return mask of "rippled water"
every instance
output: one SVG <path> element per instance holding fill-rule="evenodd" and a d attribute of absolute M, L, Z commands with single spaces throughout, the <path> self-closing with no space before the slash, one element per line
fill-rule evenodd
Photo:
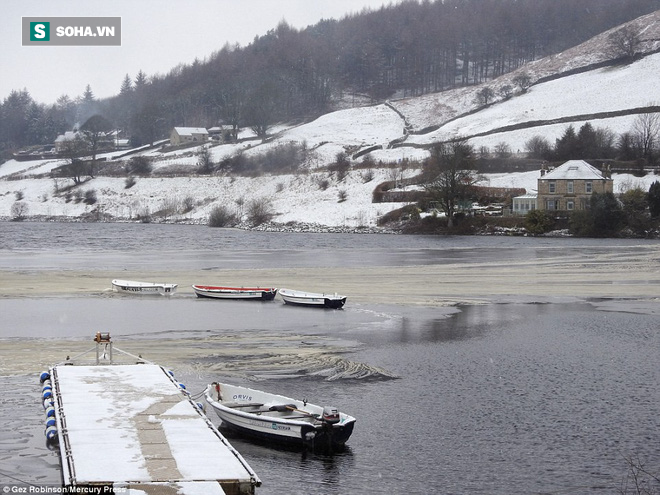
<path fill-rule="evenodd" d="M 144 354 L 172 368 L 191 391 L 200 391 L 210 380 L 225 379 L 322 404 L 335 405 L 358 419 L 346 453 L 330 456 L 285 451 L 229 437 L 264 482 L 259 494 L 428 494 L 528 494 L 619 493 L 629 472 L 625 457 L 640 457 L 651 472 L 660 473 L 660 332 L 656 315 L 597 310 L 590 303 L 554 304 L 503 304 L 462 307 L 454 314 L 431 308 L 347 305 L 344 311 L 309 311 L 280 304 L 205 302 L 194 299 L 138 301 L 101 297 L 91 299 L 0 300 L 0 310 L 5 316 L 1 328 L 0 410 L 4 423 L 0 433 L 0 485 L 14 485 L 19 480 L 35 484 L 57 484 L 59 458 L 44 445 L 37 361 L 52 362 L 71 343 L 81 342 L 94 319 L 114 320 L 127 328 L 117 331 L 117 346 L 144 346 Z M 507 259 L 521 242 L 527 247 L 525 256 L 540 256 L 558 240 L 540 241 L 537 249 L 529 240 L 505 239 L 466 239 L 405 238 L 400 236 L 316 236 L 302 238 L 286 235 L 292 263 L 312 263 L 313 251 L 319 263 L 339 263 L 337 251 L 357 263 L 361 250 L 381 259 L 436 263 L 450 256 L 481 256 L 486 251 Z M 365 379 L 324 380 L 324 376 L 296 372 L 296 366 L 307 367 L 330 356 L 389 372 L 398 379 L 376 373 Z M 280 242 L 281 237 L 231 231 L 245 251 L 234 249 L 239 263 L 273 263 L 255 255 Z M 113 226 L 113 233 L 99 244 L 119 236 L 129 239 L 137 257 L 150 257 L 138 246 L 152 241 L 134 226 Z M 23 233 L 44 265 L 70 262 L 57 247 L 39 247 L 33 234 Z M 91 243 L 83 263 L 116 264 L 119 251 Z M 182 249 L 188 242 L 177 237 L 177 226 L 146 226 Z M 619 244 L 567 241 L 566 249 L 614 250 Z M 33 321 L 43 305 L 57 321 L 44 336 L 45 320 Z M 431 243 L 447 243 L 448 254 Z M 280 356 L 280 364 L 269 361 L 269 354 Z M 199 241 L 211 253 L 210 240 Z M 47 225 L 41 235 L 60 226 Z M 140 328 L 129 326 L 131 321 L 140 321 Z M 0 251 L 19 250 L 14 245 Z"/>
<path fill-rule="evenodd" d="M 267 268 L 358 266 L 404 266 L 451 263 L 476 257 L 501 261 L 539 259 L 556 254 L 556 249 L 584 254 L 615 253 L 621 248 L 630 249 L 658 242 L 645 240 L 502 237 L 484 236 L 411 236 L 372 234 L 312 234 L 251 232 L 233 229 L 219 229 L 190 225 L 136 224 L 31 223 L 0 222 L 0 269 L 19 267 L 27 269 L 121 269 L 162 268 L 164 259 L 170 269 Z"/>

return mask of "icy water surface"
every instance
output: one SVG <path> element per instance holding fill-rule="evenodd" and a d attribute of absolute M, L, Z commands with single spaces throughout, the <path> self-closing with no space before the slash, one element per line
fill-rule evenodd
<path fill-rule="evenodd" d="M 620 493 L 629 472 L 626 458 L 640 458 L 651 472 L 660 473 L 660 335 L 658 315 L 626 311 L 625 303 L 610 307 L 594 302 L 551 304 L 492 304 L 451 309 L 348 304 L 341 312 L 286 307 L 277 301 L 266 303 L 204 301 L 189 297 L 136 300 L 106 295 L 89 298 L 0 299 L 0 386 L 3 427 L 0 431 L 0 486 L 56 485 L 59 481 L 59 457 L 45 447 L 38 371 L 74 350 L 90 348 L 91 331 L 111 329 L 117 345 L 170 367 L 194 394 L 212 380 L 231 381 L 340 408 L 358 419 L 347 451 L 333 456 L 286 451 L 229 437 L 264 482 L 257 494 L 529 494 Z M 464 239 L 404 238 L 400 236 L 297 236 L 231 232 L 235 238 L 223 248 L 229 261 L 216 255 L 214 233 L 188 226 L 148 226 L 149 236 L 135 226 L 112 226 L 109 233 L 93 226 L 40 225 L 31 230 L 0 225 L 32 248 L 25 250 L 3 238 L 1 266 L 45 269 L 81 265 L 113 267 L 134 259 L 155 264 L 159 257 L 151 250 L 154 237 L 194 254 L 180 232 L 200 232 L 200 255 L 168 257 L 172 264 L 193 267 L 231 263 L 235 265 L 278 266 L 274 253 L 291 266 L 332 266 L 389 261 L 400 264 L 440 263 L 453 257 L 497 256 L 505 263 L 518 246 L 526 246 L 522 256 L 539 257 L 555 247 L 584 252 L 604 252 L 622 246 L 615 241 L 540 240 L 536 248 L 530 239 Z M 42 241 L 61 228 L 57 235 L 80 238 L 80 254 L 64 243 Z"/>
<path fill-rule="evenodd" d="M 332 456 L 285 451 L 231 437 L 232 442 L 264 481 L 259 494 L 455 493 L 510 494 L 551 493 L 617 493 L 628 471 L 625 457 L 640 456 L 655 473 L 660 465 L 660 379 L 657 316 L 594 311 L 589 305 L 506 305 L 465 307 L 458 315 L 434 317 L 432 310 L 398 313 L 381 308 L 368 319 L 356 309 L 342 313 L 341 324 L 316 328 L 292 324 L 290 330 L 243 329 L 240 334 L 226 329 L 175 336 L 137 333 L 123 336 L 124 347 L 141 346 L 152 341 L 159 362 L 169 363 L 191 392 L 201 391 L 207 382 L 222 379 L 338 407 L 359 419 L 346 452 Z M 45 449 L 37 372 L 0 378 L 4 426 L 0 438 L 0 484 L 13 484 L 16 479 L 37 484 L 59 482 L 57 455 Z M 322 370 L 338 363 L 324 360 L 330 354 L 347 363 L 362 363 L 372 374 L 351 374 L 328 381 L 329 370 Z M 3 361 L 12 362 L 4 353 L 20 346 L 35 350 L 52 340 L 35 339 L 4 342 Z M 307 352 L 306 347 L 328 351 L 292 359 Z M 271 360 L 281 352 L 282 360 Z"/>

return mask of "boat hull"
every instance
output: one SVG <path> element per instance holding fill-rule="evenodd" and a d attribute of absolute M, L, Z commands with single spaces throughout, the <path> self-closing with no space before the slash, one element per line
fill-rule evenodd
<path fill-rule="evenodd" d="M 257 428 L 254 424 L 244 425 L 237 421 L 232 421 L 233 417 L 225 420 L 216 408 L 216 413 L 226 428 L 244 437 L 248 437 L 261 442 L 303 449 L 329 451 L 340 451 L 346 447 L 346 443 L 353 432 L 354 422 L 338 428 L 314 428 L 310 426 L 304 426 L 294 431 L 298 435 L 282 435 L 282 429 L 290 427 L 286 425 L 279 425 L 275 423 L 268 423 L 265 427 Z"/>
<path fill-rule="evenodd" d="M 265 288 L 255 287 L 243 288 L 212 286 L 201 286 L 193 285 L 192 287 L 198 298 L 223 299 L 240 299 L 261 300 L 266 301 L 274 299 L 277 293 L 277 288 Z"/>
<path fill-rule="evenodd" d="M 334 295 L 318 293 L 309 293 L 298 291 L 293 291 L 285 289 L 280 289 L 279 293 L 285 304 L 300 306 L 311 307 L 335 309 L 339 309 L 343 307 L 346 301 L 346 296 Z"/>
<path fill-rule="evenodd" d="M 121 293 L 143 295 L 171 295 L 175 293 L 179 284 L 141 282 L 115 279 L 112 282 L 113 291 Z"/>
<path fill-rule="evenodd" d="M 314 450 L 339 451 L 344 448 L 354 429 L 355 418 L 342 413 L 338 423 L 332 424 L 323 421 L 310 419 L 311 411 L 323 411 L 321 407 L 301 402 L 290 398 L 230 385 L 222 384 L 223 395 L 237 398 L 229 401 L 218 401 L 215 397 L 216 392 L 210 385 L 207 389 L 206 396 L 207 403 L 211 406 L 222 421 L 223 427 L 245 437 L 277 445 Z M 289 404 L 297 409 L 290 414 L 296 419 L 288 419 L 268 410 L 269 405 L 274 403 Z M 247 406 L 259 406 L 265 409 L 258 413 L 253 413 L 242 410 L 241 403 Z M 255 400 L 263 401 L 258 404 L 251 402 Z"/>

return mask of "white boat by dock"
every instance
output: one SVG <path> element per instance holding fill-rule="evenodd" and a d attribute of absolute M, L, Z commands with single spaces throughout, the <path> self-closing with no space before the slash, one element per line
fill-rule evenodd
<path fill-rule="evenodd" d="M 65 489 L 92 489 L 110 493 L 115 489 L 129 493 L 226 494 L 252 495 L 261 481 L 243 458 L 230 444 L 205 415 L 200 404 L 195 403 L 182 385 L 177 383 L 170 372 L 159 366 L 120 350 L 114 349 L 131 360 L 126 365 L 113 362 L 113 350 L 109 335 L 98 333 L 96 340 L 96 363 L 79 365 L 77 356 L 53 367 L 41 375 L 47 422 L 46 437 L 59 450 L 62 469 L 62 484 Z"/>
<path fill-rule="evenodd" d="M 131 294 L 154 295 L 173 295 L 176 291 L 179 284 L 168 283 L 146 282 L 128 280 L 114 279 L 112 282 L 113 291 L 118 292 Z"/>
<path fill-rule="evenodd" d="M 334 407 L 324 407 L 284 396 L 234 385 L 214 382 L 206 388 L 206 399 L 226 427 L 249 437 L 285 445 L 330 451 L 341 450 L 351 435 L 354 428 L 355 418 L 338 410 Z"/>
<path fill-rule="evenodd" d="M 343 307 L 346 301 L 347 297 L 336 293 L 332 294 L 308 292 L 283 288 L 278 291 L 285 304 L 313 307 L 338 309 Z"/>

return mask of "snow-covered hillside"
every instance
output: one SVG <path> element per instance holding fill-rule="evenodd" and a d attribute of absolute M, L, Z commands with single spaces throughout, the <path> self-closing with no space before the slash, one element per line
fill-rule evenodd
<path fill-rule="evenodd" d="M 295 126 L 282 125 L 271 130 L 271 138 L 263 142 L 244 130 L 239 144 L 208 145 L 213 161 L 218 162 L 241 152 L 249 157 L 289 143 L 304 144 L 310 151 L 302 172 L 296 175 L 272 175 L 256 178 L 220 176 L 196 176 L 198 148 L 166 152 L 156 149 L 137 153 L 152 157 L 154 169 L 152 177 L 137 178 L 137 183 L 128 189 L 124 178 L 95 177 L 77 188 L 83 192 L 93 190 L 98 201 L 90 206 L 60 191 L 72 184 L 70 180 L 48 178 L 49 171 L 63 164 L 63 160 L 8 161 L 0 166 L 0 218 L 12 218 L 12 205 L 19 201 L 23 203 L 29 216 L 77 217 L 94 211 L 120 220 L 161 212 L 168 221 L 205 222 L 211 210 L 219 204 L 240 215 L 252 200 L 269 201 L 276 213 L 275 222 L 302 222 L 336 226 L 373 226 L 381 215 L 402 204 L 373 204 L 371 200 L 374 187 L 381 182 L 416 175 L 420 170 L 409 162 L 420 163 L 429 156 L 429 147 L 434 143 L 458 137 L 468 137 L 473 146 L 493 148 L 504 141 L 514 152 L 524 150 L 526 141 L 537 134 L 552 142 L 564 132 L 569 123 L 537 124 L 554 119 L 565 119 L 578 128 L 586 121 L 578 116 L 601 114 L 599 118 L 588 119 L 595 127 L 606 127 L 618 134 L 631 130 L 635 115 L 604 118 L 603 112 L 624 111 L 660 104 L 656 78 L 660 71 L 660 53 L 652 53 L 660 44 L 660 16 L 660 11 L 629 23 L 646 41 L 643 47 L 649 54 L 629 64 L 589 70 L 535 84 L 526 92 L 476 111 L 475 95 L 484 86 L 495 88 L 511 83 L 514 73 L 484 85 L 328 113 L 311 122 Z M 528 73 L 533 81 L 606 60 L 608 32 L 564 53 L 531 63 L 519 70 Z M 521 187 L 534 192 L 539 172 L 488 175 L 486 184 L 499 187 Z M 647 189 L 658 177 L 651 175 L 640 179 L 614 174 L 615 190 L 619 192 L 637 186 Z M 351 159 L 353 168 L 344 179 L 326 169 L 342 151 Z M 528 123 L 532 127 L 505 132 L 492 132 L 504 127 Z M 365 156 L 377 165 L 368 170 L 361 167 Z M 102 157 L 110 161 L 122 161 L 113 152 Z M 423 134 L 415 132 L 432 126 L 437 129 Z M 187 169 L 191 176 L 180 177 Z"/>

